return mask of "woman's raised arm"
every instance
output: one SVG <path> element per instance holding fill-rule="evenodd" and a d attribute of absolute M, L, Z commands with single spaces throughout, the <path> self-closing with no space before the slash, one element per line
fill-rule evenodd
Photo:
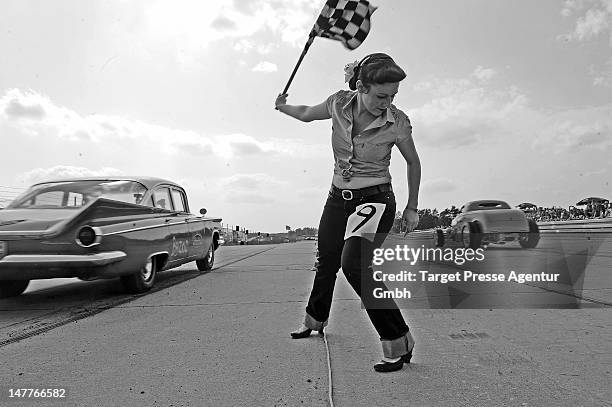
<path fill-rule="evenodd" d="M 279 94 L 275 102 L 275 108 L 281 112 L 304 122 L 308 122 L 316 120 L 321 120 L 330 119 L 331 117 L 327 109 L 326 101 L 314 106 L 300 105 L 290 105 L 286 103 L 288 94 Z"/>

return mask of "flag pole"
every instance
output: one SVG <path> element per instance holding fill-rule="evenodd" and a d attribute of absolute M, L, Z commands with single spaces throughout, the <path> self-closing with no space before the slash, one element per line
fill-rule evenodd
<path fill-rule="evenodd" d="M 287 83 L 282 93 L 282 94 L 286 94 L 291 83 L 296 73 L 298 68 L 300 65 L 310 46 L 313 42 L 315 35 L 311 32 L 302 52 L 298 60 L 296 65 L 293 70 Z"/>

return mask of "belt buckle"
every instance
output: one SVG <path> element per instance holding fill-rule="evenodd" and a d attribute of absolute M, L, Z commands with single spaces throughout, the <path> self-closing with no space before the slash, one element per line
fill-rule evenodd
<path fill-rule="evenodd" d="M 350 190 L 342 190 L 341 193 L 343 199 L 346 200 L 352 200 L 353 198 L 353 192 Z"/>

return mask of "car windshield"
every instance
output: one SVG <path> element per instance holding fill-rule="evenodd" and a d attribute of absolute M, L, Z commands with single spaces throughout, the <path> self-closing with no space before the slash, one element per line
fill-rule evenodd
<path fill-rule="evenodd" d="M 84 206 L 98 198 L 105 198 L 129 203 L 140 204 L 147 189 L 141 184 L 135 181 L 119 180 L 84 180 L 82 181 L 51 182 L 34 185 L 14 200 L 6 208 L 72 208 Z"/>
<path fill-rule="evenodd" d="M 479 202 L 472 202 L 466 206 L 464 212 L 476 211 L 479 210 L 502 209 L 511 209 L 509 205 L 505 202 L 501 201 L 481 201 Z"/>

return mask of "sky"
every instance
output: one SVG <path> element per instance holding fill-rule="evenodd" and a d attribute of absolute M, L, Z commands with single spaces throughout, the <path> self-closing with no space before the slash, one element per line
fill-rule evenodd
<path fill-rule="evenodd" d="M 253 231 L 272 232 L 317 225 L 333 174 L 330 121 L 302 123 L 273 109 L 275 97 L 285 86 L 324 0 L 95 0 L 5 0 L 0 5 L 0 206 L 34 182 L 76 176 L 105 175 L 143 175 L 167 178 L 185 187 L 193 213 L 205 206 L 209 214 Z M 372 30 L 363 44 L 351 52 L 332 39 L 316 38 L 289 89 L 289 104 L 318 104 L 339 89 L 349 89 L 344 82 L 344 66 L 372 52 L 387 52 L 408 73 L 393 103 L 409 116 L 423 169 L 418 208 L 442 209 L 476 199 L 502 199 L 514 206 L 522 202 L 567 207 L 590 195 L 611 198 L 612 148 L 612 0 L 373 0 Z M 394 151 L 390 166 L 399 209 L 407 202 L 406 164 L 398 151 Z"/>

